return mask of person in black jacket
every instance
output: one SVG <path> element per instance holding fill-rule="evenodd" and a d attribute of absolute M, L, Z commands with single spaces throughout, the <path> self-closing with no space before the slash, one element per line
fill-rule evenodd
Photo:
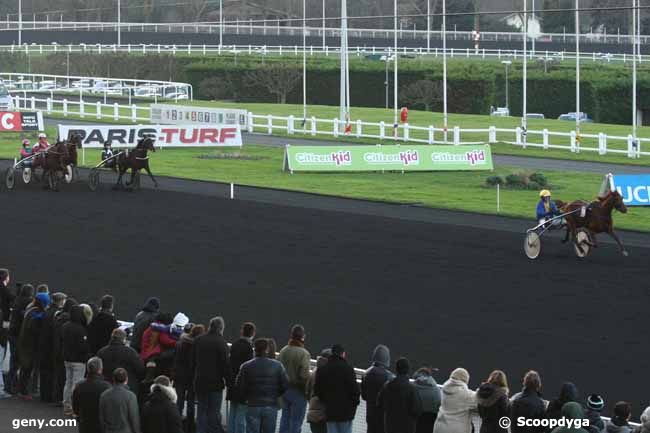
<path fill-rule="evenodd" d="M 50 403 L 55 401 L 54 394 L 55 370 L 54 336 L 55 322 L 55 316 L 62 308 L 66 298 L 66 295 L 62 293 L 54 293 L 51 297 L 51 302 L 46 310 L 40 335 L 39 347 L 38 354 L 40 395 L 41 401 Z"/>
<path fill-rule="evenodd" d="M 384 417 L 384 429 L 386 433 L 415 433 L 418 418 L 422 411 L 422 402 L 419 394 L 415 386 L 410 383 L 409 376 L 410 366 L 407 358 L 402 358 L 397 361 L 396 367 L 397 376 L 384 385 L 377 399 L 377 405 L 382 409 Z"/>
<path fill-rule="evenodd" d="M 559 397 L 549 402 L 548 406 L 546 410 L 546 418 L 551 419 L 560 419 L 563 417 L 562 412 L 562 408 L 565 403 L 572 402 L 577 402 L 579 396 L 577 387 L 573 383 L 569 382 L 566 382 L 562 385 Z"/>
<path fill-rule="evenodd" d="M 179 412 L 182 414 L 187 402 L 186 421 L 188 425 L 188 430 L 192 429 L 195 418 L 195 396 L 193 383 L 195 363 L 194 358 L 194 340 L 205 332 L 205 327 L 202 325 L 197 325 L 187 324 L 184 332 L 181 336 L 177 344 L 177 348 L 175 353 L 174 366 L 175 377 L 174 378 L 174 385 L 177 396 L 177 404 Z"/>
<path fill-rule="evenodd" d="M 34 287 L 30 284 L 18 285 L 19 295 L 15 298 L 11 308 L 10 321 L 8 332 L 8 341 L 11 355 L 10 362 L 10 368 L 8 376 L 8 381 L 10 384 L 10 392 L 14 394 L 18 393 L 18 372 L 20 365 L 20 352 L 18 343 L 23 320 L 27 306 L 33 301 L 34 291 Z"/>
<path fill-rule="evenodd" d="M 134 394 L 138 395 L 139 388 L 138 384 L 144 378 L 145 368 L 143 363 L 136 351 L 132 348 L 126 345 L 126 333 L 123 329 L 117 328 L 113 330 L 109 344 L 98 351 L 97 357 L 101 358 L 104 366 L 104 379 L 112 383 L 113 379 L 113 372 L 118 368 L 122 368 L 127 372 L 128 378 L 128 387 Z"/>
<path fill-rule="evenodd" d="M 332 347 L 332 355 L 326 364 L 317 370 L 315 381 L 314 392 L 324 405 L 326 410 L 327 432 L 349 432 L 358 406 L 360 402 L 360 391 L 356 379 L 356 375 L 353 368 L 346 361 L 346 354 L 344 349 L 341 345 L 337 344 Z"/>
<path fill-rule="evenodd" d="M 268 343 L 267 339 L 256 339 L 255 344 L 255 358 L 242 364 L 236 380 L 236 388 L 247 406 L 246 419 L 247 432 L 274 433 L 276 425 L 278 410 L 277 404 L 278 398 L 286 392 L 289 386 L 288 378 L 285 370 L 280 362 L 267 357 Z"/>
<path fill-rule="evenodd" d="M 361 383 L 361 394 L 363 399 L 366 400 L 366 413 L 367 433 L 384 433 L 384 418 L 382 410 L 377 405 L 377 398 L 385 383 L 394 378 L 394 375 L 389 371 L 390 361 L 390 352 L 387 346 L 379 345 L 374 348 L 371 361 L 372 365 L 366 372 Z"/>
<path fill-rule="evenodd" d="M 157 376 L 151 388 L 151 393 L 141 409 L 141 429 L 142 433 L 183 433 L 181 417 L 176 405 L 177 399 L 176 393 L 167 376 Z"/>
<path fill-rule="evenodd" d="M 526 373 L 523 380 L 523 390 L 512 397 L 510 417 L 512 423 L 511 428 L 511 433 L 541 433 L 545 431 L 545 427 L 539 426 L 518 426 L 516 421 L 520 417 L 524 417 L 527 419 L 543 419 L 545 416 L 545 404 L 540 392 L 541 388 L 541 380 L 539 374 L 535 371 L 531 370 Z"/>
<path fill-rule="evenodd" d="M 113 313 L 113 297 L 109 295 L 102 296 L 100 303 L 100 310 L 93 318 L 88 328 L 88 336 L 91 354 L 95 355 L 98 351 L 109 343 L 113 329 L 120 327 Z"/>
<path fill-rule="evenodd" d="M 63 346 L 63 326 L 70 321 L 70 312 L 73 306 L 78 305 L 77 301 L 70 297 L 65 300 L 63 307 L 59 312 L 55 313 L 54 319 L 53 342 L 54 373 L 53 388 L 54 400 L 62 405 L 63 397 L 63 392 L 65 385 L 66 375 Z"/>
<path fill-rule="evenodd" d="M 160 302 L 158 298 L 150 297 L 145 303 L 141 311 L 136 316 L 134 320 L 133 331 L 130 343 L 131 347 L 139 353 L 141 349 L 141 344 L 142 336 L 146 330 L 156 318 L 160 309 Z"/>
<path fill-rule="evenodd" d="M 195 340 L 194 347 L 195 370 L 194 385 L 198 403 L 197 418 L 198 431 L 202 433 L 224 432 L 221 422 L 221 408 L 223 397 L 223 391 L 225 387 L 231 388 L 233 381 L 227 343 L 223 336 L 225 323 L 222 317 L 214 317 L 210 321 L 207 333 L 202 335 Z"/>
<path fill-rule="evenodd" d="M 9 327 L 10 323 L 11 307 L 14 301 L 15 295 L 9 287 L 11 278 L 9 270 L 2 268 L 0 271 L 0 362 L 1 364 L 10 353 L 7 349 L 9 348 Z M 0 371 L 0 399 L 9 397 L 9 392 L 11 388 L 11 384 L 8 379 L 5 383 L 3 371 Z"/>
<path fill-rule="evenodd" d="M 255 335 L 256 328 L 254 324 L 250 322 L 246 322 L 241 326 L 240 338 L 231 345 L 230 352 L 230 362 L 232 370 L 232 377 L 237 377 L 241 365 L 253 358 L 253 339 Z M 239 395 L 237 386 L 228 389 L 226 400 L 231 401 L 228 422 L 228 433 L 246 433 L 246 419 L 247 407 L 241 396 Z"/>
<path fill-rule="evenodd" d="M 101 431 L 99 416 L 99 400 L 102 393 L 112 386 L 106 381 L 105 381 L 102 374 L 103 366 L 101 359 L 97 357 L 93 357 L 88 360 L 86 368 L 87 370 L 87 378 L 78 383 L 73 392 L 72 401 L 73 412 L 77 419 L 79 433 L 96 433 Z"/>
<path fill-rule="evenodd" d="M 31 400 L 30 385 L 34 369 L 38 367 L 38 359 L 40 335 L 45 315 L 45 310 L 50 303 L 50 299 L 48 293 L 39 293 L 28 307 L 21 325 L 21 329 L 18 342 L 18 350 L 20 354 L 20 371 L 18 385 L 18 390 L 21 397 L 25 399 Z"/>
<path fill-rule="evenodd" d="M 510 411 L 508 394 L 509 392 L 506 374 L 499 370 L 495 370 L 489 376 L 486 382 L 481 385 L 477 392 L 477 399 L 478 411 L 481 418 L 481 424 L 480 433 L 508 433 L 508 429 L 502 428 L 499 424 L 499 420 L 503 417 L 507 417 Z"/>
<path fill-rule="evenodd" d="M 90 347 L 89 347 L 85 320 L 82 307 L 77 305 L 71 308 L 70 313 L 70 321 L 63 325 L 62 334 L 64 361 L 66 372 L 66 380 L 64 390 L 64 415 L 69 416 L 73 415 L 71 401 L 72 392 L 76 384 L 83 379 L 85 371 L 85 364 L 89 358 Z"/>

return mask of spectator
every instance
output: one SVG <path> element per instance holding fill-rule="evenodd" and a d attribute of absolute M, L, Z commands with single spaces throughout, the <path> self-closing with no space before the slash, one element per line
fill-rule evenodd
<path fill-rule="evenodd" d="M 546 417 L 549 419 L 558 419 L 562 418 L 562 408 L 565 403 L 578 401 L 578 392 L 577 388 L 572 382 L 566 382 L 562 385 L 560 393 L 557 399 L 555 399 L 549 403 L 546 412 Z"/>
<path fill-rule="evenodd" d="M 478 389 L 477 394 L 478 411 L 481 419 L 481 424 L 480 433 L 508 433 L 508 429 L 500 426 L 498 421 L 503 417 L 507 417 L 510 411 L 509 390 L 507 380 L 505 373 L 499 370 L 495 370 L 490 374 L 488 378 Z"/>
<path fill-rule="evenodd" d="M 624 401 L 620 401 L 616 403 L 614 408 L 613 417 L 607 422 L 605 431 L 608 433 L 632 433 L 633 429 L 631 425 L 630 427 L 629 421 L 631 417 L 631 404 Z"/>
<path fill-rule="evenodd" d="M 585 416 L 582 406 L 578 403 L 573 401 L 569 401 L 563 405 L 561 411 L 560 418 L 565 418 L 568 420 L 583 420 Z M 570 426 L 572 427 L 565 426 L 561 427 L 557 427 L 551 431 L 554 433 L 569 433 L 573 432 L 580 433 L 588 433 L 587 430 L 580 427 Z"/>
<path fill-rule="evenodd" d="M 73 306 L 78 305 L 77 301 L 73 298 L 67 298 L 61 311 L 55 314 L 54 318 L 53 341 L 54 375 L 53 389 L 54 395 L 54 400 L 62 405 L 63 395 L 66 379 L 66 373 L 64 357 L 63 342 L 63 326 L 70 321 L 70 312 Z"/>
<path fill-rule="evenodd" d="M 233 343 L 230 349 L 230 363 L 232 370 L 232 378 L 237 377 L 241 365 L 253 358 L 253 340 L 256 330 L 255 324 L 247 322 L 242 325 L 239 339 Z M 246 433 L 246 421 L 247 407 L 241 395 L 239 395 L 237 387 L 228 388 L 227 398 L 230 402 L 230 409 L 228 421 L 228 433 Z"/>
<path fill-rule="evenodd" d="M 165 313 L 159 313 L 155 320 L 145 331 L 142 335 L 140 357 L 144 363 L 154 362 L 156 366 L 156 372 L 171 375 L 171 367 L 172 369 L 177 340 L 173 338 L 170 331 L 173 320 L 171 314 Z"/>
<path fill-rule="evenodd" d="M 195 409 L 195 396 L 193 382 L 195 361 L 194 360 L 194 340 L 205 332 L 205 327 L 202 325 L 190 325 L 186 327 L 188 332 L 182 334 L 177 346 L 175 358 L 174 370 L 175 374 L 174 383 L 177 395 L 177 404 L 179 412 L 182 414 L 187 401 L 186 419 L 188 424 L 188 429 L 194 429 Z"/>
<path fill-rule="evenodd" d="M 585 429 L 590 433 L 603 433 L 605 430 L 605 423 L 601 417 L 601 413 L 604 408 L 604 401 L 600 395 L 596 394 L 592 394 L 587 397 L 586 402 L 586 409 L 585 418 L 589 420 L 589 426 Z"/>
<path fill-rule="evenodd" d="M 18 390 L 21 397 L 30 400 L 32 399 L 29 389 L 30 382 L 33 370 L 38 366 L 38 358 L 40 335 L 45 315 L 45 310 L 50 303 L 50 299 L 48 293 L 38 293 L 33 303 L 26 311 L 21 327 L 18 344 L 20 367 L 20 373 Z"/>
<path fill-rule="evenodd" d="M 113 386 L 101 394 L 99 405 L 99 415 L 101 428 L 100 433 L 140 433 L 140 417 L 136 395 L 127 388 L 128 376 L 127 372 L 122 368 L 118 368 L 113 373 Z"/>
<path fill-rule="evenodd" d="M 279 359 L 287 373 L 289 380 L 289 389 L 283 396 L 283 407 L 279 431 L 281 433 L 299 433 L 303 423 L 306 412 L 307 402 L 306 384 L 310 376 L 310 354 L 304 347 L 305 338 L 306 338 L 304 327 L 298 324 L 292 327 L 289 343 L 280 351 Z"/>
<path fill-rule="evenodd" d="M 277 357 L 277 344 L 274 338 L 269 338 L 267 339 L 268 343 L 268 350 L 267 355 L 269 359 L 276 359 Z"/>
<path fill-rule="evenodd" d="M 371 366 L 366 371 L 361 383 L 361 396 L 366 402 L 366 415 L 367 433 L 384 433 L 384 415 L 381 409 L 377 404 L 377 400 L 379 393 L 385 384 L 395 376 L 389 371 L 390 361 L 390 352 L 388 347 L 380 344 L 374 348 L 371 360 Z"/>
<path fill-rule="evenodd" d="M 40 397 L 43 402 L 55 402 L 54 392 L 55 372 L 54 334 L 55 324 L 55 316 L 62 308 L 66 298 L 66 295 L 62 293 L 54 293 L 51 297 L 51 302 L 46 310 L 40 335 L 38 358 L 40 381 Z"/>
<path fill-rule="evenodd" d="M 101 432 L 99 409 L 100 395 L 111 387 L 109 383 L 103 379 L 102 373 L 103 367 L 101 359 L 97 357 L 93 357 L 88 360 L 86 368 L 87 378 L 78 383 L 73 392 L 72 399 L 72 403 L 73 411 L 77 419 L 79 429 L 79 433 L 94 433 Z"/>
<path fill-rule="evenodd" d="M 641 424 L 637 431 L 639 433 L 650 433 L 650 406 L 645 409 L 640 418 L 641 422 Z"/>
<path fill-rule="evenodd" d="M 34 294 L 34 287 L 30 284 L 20 285 L 18 282 L 19 294 L 14 300 L 11 311 L 8 335 L 8 341 L 11 355 L 10 362 L 10 368 L 8 376 L 8 381 L 10 385 L 10 392 L 14 394 L 18 393 L 18 370 L 20 366 L 20 355 L 19 340 L 22 324 L 27 306 L 32 302 Z"/>
<path fill-rule="evenodd" d="M 9 345 L 9 331 L 11 311 L 11 307 L 14 301 L 15 296 L 9 287 L 11 278 L 9 270 L 2 268 L 0 270 L 0 366 L 9 361 L 10 354 Z M 6 398 L 10 396 L 9 392 L 11 387 L 10 380 L 4 381 L 4 375 L 0 367 L 0 399 Z"/>
<path fill-rule="evenodd" d="M 524 417 L 531 420 L 538 419 L 543 419 L 545 416 L 545 405 L 540 392 L 542 386 L 540 376 L 536 371 L 530 370 L 525 375 L 523 381 L 523 390 L 512 397 L 511 402 L 510 419 L 515 420 L 520 417 Z M 517 423 L 513 423 L 511 429 L 511 433 L 539 433 L 544 432 L 545 427 L 525 426 L 518 426 Z"/>
<path fill-rule="evenodd" d="M 281 363 L 267 357 L 268 343 L 267 339 L 256 339 L 254 347 L 256 357 L 242 364 L 236 382 L 236 387 L 241 394 L 242 400 L 246 402 L 247 407 L 246 418 L 247 433 L 274 433 L 277 419 L 277 399 L 288 390 L 288 377 Z"/>
<path fill-rule="evenodd" d="M 144 376 L 144 365 L 136 351 L 130 347 L 126 345 L 126 331 L 116 327 L 113 331 L 108 345 L 98 351 L 97 356 L 102 359 L 104 367 L 104 379 L 112 382 L 113 378 L 113 372 L 118 368 L 122 368 L 127 372 L 128 378 L 128 386 L 133 393 L 138 395 L 138 383 Z"/>
<path fill-rule="evenodd" d="M 198 402 L 197 433 L 206 433 L 223 432 L 221 421 L 221 409 L 224 387 L 231 387 L 233 381 L 228 352 L 228 347 L 223 335 L 225 323 L 222 317 L 214 317 L 210 321 L 207 333 L 197 337 L 194 343 L 195 369 L 194 385 Z"/>
<path fill-rule="evenodd" d="M 331 349 L 324 349 L 317 358 L 316 368 L 310 374 L 310 378 L 307 385 L 307 391 L 309 399 L 307 414 L 307 421 L 310 425 L 311 431 L 313 433 L 327 433 L 326 414 L 325 407 L 318 397 L 314 395 L 315 379 L 318 369 L 326 365 L 331 355 Z"/>
<path fill-rule="evenodd" d="M 145 303 L 141 311 L 136 316 L 134 320 L 133 332 L 130 344 L 132 348 L 140 353 L 142 336 L 145 331 L 155 319 L 158 313 L 160 306 L 159 298 L 151 297 Z"/>
<path fill-rule="evenodd" d="M 457 368 L 451 373 L 450 377 L 444 384 L 442 390 L 442 397 L 440 409 L 434 425 L 434 433 L 470 433 L 473 428 L 471 420 L 472 416 L 472 411 L 476 410 L 477 406 L 476 396 L 475 392 L 468 389 L 469 377 L 469 373 L 463 368 Z"/>
<path fill-rule="evenodd" d="M 91 353 L 95 354 L 101 349 L 109 343 L 111 336 L 113 330 L 119 327 L 118 323 L 113 313 L 113 297 L 109 295 L 102 296 L 100 303 L 100 310 L 88 327 L 88 336 Z"/>
<path fill-rule="evenodd" d="M 46 284 L 42 283 L 38 285 L 37 284 L 36 293 L 36 294 L 41 293 L 45 293 L 49 294 L 49 286 Z"/>
<path fill-rule="evenodd" d="M 151 394 L 142 409 L 142 433 L 183 433 L 181 417 L 176 405 L 177 401 L 177 395 L 167 376 L 159 376 L 155 379 L 151 389 Z"/>
<path fill-rule="evenodd" d="M 357 406 L 360 401 L 360 390 L 356 380 L 356 375 L 353 368 L 346 361 L 346 354 L 344 348 L 339 344 L 332 346 L 332 354 L 327 363 L 317 371 L 315 380 L 314 393 L 324 405 L 326 410 L 327 428 L 327 433 L 350 433 Z"/>
<path fill-rule="evenodd" d="M 384 431 L 387 433 L 415 433 L 418 419 L 422 412 L 422 401 L 416 388 L 409 380 L 410 365 L 406 358 L 400 358 L 396 364 L 396 370 L 397 376 L 385 384 L 382 388 L 377 399 L 377 404 L 383 413 L 384 423 Z"/>
<path fill-rule="evenodd" d="M 85 371 L 85 364 L 89 357 L 89 348 L 84 314 L 82 306 L 73 306 L 70 311 L 70 321 L 63 325 L 62 332 L 65 372 L 66 370 L 66 380 L 63 394 L 64 408 L 64 415 L 68 416 L 72 415 L 71 396 L 75 385 L 83 379 Z"/>
<path fill-rule="evenodd" d="M 441 403 L 441 392 L 436 382 L 432 376 L 432 370 L 428 368 L 424 367 L 416 371 L 413 378 L 415 386 L 419 394 L 422 401 L 422 412 L 418 419 L 416 430 L 417 433 L 432 433 Z"/>

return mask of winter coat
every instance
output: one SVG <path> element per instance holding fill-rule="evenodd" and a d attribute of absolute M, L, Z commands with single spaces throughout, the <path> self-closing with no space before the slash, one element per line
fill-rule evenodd
<path fill-rule="evenodd" d="M 228 347 L 226 341 L 223 336 L 215 332 L 209 332 L 196 338 L 194 344 L 195 373 L 194 380 L 195 392 L 198 394 L 223 390 L 226 386 L 231 387 L 234 381 L 230 364 Z"/>
<path fill-rule="evenodd" d="M 43 322 L 45 318 L 45 313 L 43 309 L 37 306 L 32 306 L 26 311 L 25 316 L 21 323 L 21 329 L 18 341 L 18 358 L 21 368 L 30 369 L 35 366 L 40 358 L 39 345 Z"/>
<path fill-rule="evenodd" d="M 135 316 L 132 335 L 130 342 L 131 347 L 140 353 L 141 345 L 141 340 L 145 331 L 155 319 L 159 310 L 159 301 L 155 298 L 149 298 L 139 313 Z"/>
<path fill-rule="evenodd" d="M 232 370 L 232 377 L 236 378 L 239 373 L 240 367 L 246 362 L 252 359 L 254 355 L 252 342 L 249 339 L 242 337 L 231 345 L 230 350 L 230 363 Z M 226 398 L 236 403 L 243 403 L 243 399 L 238 393 L 239 387 L 232 387 L 228 389 Z"/>
<path fill-rule="evenodd" d="M 419 394 L 422 401 L 422 414 L 430 413 L 437 417 L 441 403 L 441 391 L 433 377 L 424 373 L 418 373 L 414 375 L 414 384 Z"/>
<path fill-rule="evenodd" d="M 585 429 L 590 433 L 604 433 L 605 429 L 605 423 L 601 416 L 600 412 L 588 409 L 585 412 L 585 418 L 589 420 L 589 426 Z M 650 429 L 648 432 L 642 432 L 645 433 L 650 433 Z"/>
<path fill-rule="evenodd" d="M 55 362 L 55 338 L 54 334 L 55 330 L 55 321 L 56 315 L 62 310 L 56 305 L 51 303 L 46 310 L 39 338 L 39 362 L 42 369 L 53 369 Z"/>
<path fill-rule="evenodd" d="M 176 404 L 177 398 L 176 391 L 171 387 L 154 384 L 151 388 L 151 394 L 143 406 L 141 416 L 141 421 L 142 433 L 183 433 L 182 421 L 180 413 Z"/>
<path fill-rule="evenodd" d="M 578 391 L 576 387 L 573 383 L 567 382 L 562 385 L 559 397 L 549 403 L 546 412 L 546 418 L 551 419 L 558 419 L 562 418 L 562 408 L 566 402 L 574 402 L 578 400 Z"/>
<path fill-rule="evenodd" d="M 371 367 L 367 369 L 361 382 L 361 396 L 366 402 L 366 413 L 367 433 L 384 433 L 384 415 L 381 409 L 377 404 L 377 399 L 381 390 L 387 382 L 395 377 L 388 369 L 390 365 L 390 353 L 388 348 L 383 345 L 379 345 L 374 349 L 371 361 L 372 363 Z"/>
<path fill-rule="evenodd" d="M 168 333 L 159 331 L 152 326 L 158 322 L 153 322 L 144 332 L 142 336 L 141 344 L 140 357 L 145 363 L 152 358 L 159 355 L 163 352 L 171 349 L 175 349 L 177 341 Z"/>
<path fill-rule="evenodd" d="M 304 348 L 304 344 L 300 341 L 292 339 L 279 353 L 278 359 L 282 364 L 289 378 L 289 386 L 303 394 L 307 399 L 306 385 L 310 375 L 310 353 Z"/>
<path fill-rule="evenodd" d="M 4 285 L 4 282 L 0 282 L 0 345 L 4 347 L 6 344 L 9 333 L 9 327 L 11 316 L 11 308 L 15 300 L 15 296 L 12 290 L 8 287 Z"/>
<path fill-rule="evenodd" d="M 174 381 L 176 385 L 191 385 L 193 382 L 195 361 L 194 360 L 194 339 L 189 334 L 183 333 L 177 343 L 174 361 Z"/>
<path fill-rule="evenodd" d="M 102 427 L 101 433 L 141 433 L 140 420 L 138 404 L 136 395 L 130 391 L 126 385 L 120 384 L 112 387 L 102 393 L 99 404 L 100 410 L 100 423 Z"/>
<path fill-rule="evenodd" d="M 88 339 L 85 321 L 83 314 L 82 306 L 73 306 L 70 311 L 70 321 L 63 325 L 62 329 L 63 349 L 64 361 L 79 363 L 84 363 L 90 358 L 90 347 L 88 343 Z"/>
<path fill-rule="evenodd" d="M 545 404 L 539 392 L 532 390 L 525 390 L 513 396 L 511 402 L 510 419 L 515 421 L 520 417 L 524 417 L 528 419 L 543 419 L 545 416 Z M 545 431 L 545 427 L 523 426 L 517 426 L 517 422 L 512 422 L 511 433 L 540 433 Z"/>
<path fill-rule="evenodd" d="M 353 368 L 341 357 L 336 355 L 332 355 L 327 363 L 322 367 L 317 370 L 314 389 L 315 394 L 325 406 L 327 419 L 328 422 L 344 422 L 354 420 L 356 409 L 360 402 L 360 390 L 356 380 L 356 375 Z"/>
<path fill-rule="evenodd" d="M 442 397 L 440 409 L 434 427 L 434 433 L 470 433 L 472 430 L 472 411 L 477 409 L 476 395 L 474 391 L 469 390 L 465 382 L 455 379 L 449 379 L 444 384 L 442 390 Z"/>
<path fill-rule="evenodd" d="M 561 413 L 561 418 L 565 418 L 568 420 L 581 420 L 585 418 L 584 412 L 582 408 L 581 404 L 573 401 L 569 401 L 562 406 Z M 589 433 L 583 428 L 578 428 L 574 426 L 569 428 L 570 427 L 557 427 L 551 431 L 554 433 Z"/>
<path fill-rule="evenodd" d="M 477 392 L 477 399 L 478 411 L 481 418 L 481 424 L 480 433 L 508 433 L 508 429 L 505 429 L 499 426 L 499 420 L 503 417 L 509 416 L 510 406 L 508 395 L 508 390 L 490 383 L 483 383 L 479 388 Z"/>
<path fill-rule="evenodd" d="M 639 430 L 639 433 L 650 433 L 650 406 L 645 409 L 640 418 L 641 422 L 641 426 Z"/>
<path fill-rule="evenodd" d="M 144 377 L 145 370 L 144 365 L 136 351 L 118 340 L 112 339 L 105 348 L 100 349 L 97 355 L 103 362 L 103 373 L 104 377 L 107 381 L 112 382 L 112 373 L 117 368 L 123 368 L 127 371 L 128 377 L 128 386 L 137 396 L 138 390 L 138 384 Z"/>
<path fill-rule="evenodd" d="M 88 327 L 88 337 L 91 353 L 95 355 L 98 351 L 109 343 L 111 336 L 113 330 L 119 327 L 119 325 L 115 317 L 112 313 L 104 311 L 100 311 L 93 319 Z"/>
<path fill-rule="evenodd" d="M 242 400 L 250 407 L 267 407 L 276 406 L 278 398 L 284 394 L 288 388 L 288 377 L 281 363 L 275 360 L 259 356 L 242 364 L 236 379 L 237 394 L 241 395 Z"/>
<path fill-rule="evenodd" d="M 613 417 L 606 423 L 605 433 L 631 433 L 634 431 L 633 429 L 626 420 L 617 417 Z"/>
<path fill-rule="evenodd" d="M 76 385 L 73 392 L 72 399 L 73 410 L 76 415 L 79 428 L 79 433 L 94 433 L 101 432 L 99 413 L 99 402 L 101 394 L 112 386 L 99 375 L 89 374 L 87 378 Z"/>
<path fill-rule="evenodd" d="M 418 392 L 415 386 L 411 384 L 407 375 L 399 375 L 384 385 L 377 398 L 377 405 L 382 409 L 384 417 L 384 431 L 387 433 L 415 433 L 418 418 L 422 411 L 422 401 Z"/>
<path fill-rule="evenodd" d="M 19 337 L 22 326 L 23 319 L 24 319 L 27 306 L 32 302 L 33 298 L 30 296 L 25 296 L 21 294 L 21 296 L 17 297 L 14 301 L 11 312 L 9 331 L 9 336 L 15 337 Z"/>
<path fill-rule="evenodd" d="M 329 359 L 320 355 L 317 359 L 316 369 L 311 374 L 307 386 L 307 390 L 309 398 L 307 414 L 306 418 L 308 423 L 321 423 L 326 421 L 326 412 L 325 407 L 318 397 L 314 395 L 314 388 L 317 370 L 325 365 Z"/>

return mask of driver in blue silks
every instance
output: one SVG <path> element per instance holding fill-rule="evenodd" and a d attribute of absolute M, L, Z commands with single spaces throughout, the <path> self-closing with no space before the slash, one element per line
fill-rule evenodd
<path fill-rule="evenodd" d="M 556 204 L 551 199 L 551 192 L 545 189 L 539 192 L 540 200 L 537 205 L 536 211 L 537 221 L 541 224 L 546 222 L 556 216 L 560 215 L 561 213 L 557 208 Z M 561 219 L 556 219 L 551 222 L 551 226 L 558 227 L 562 225 Z"/>

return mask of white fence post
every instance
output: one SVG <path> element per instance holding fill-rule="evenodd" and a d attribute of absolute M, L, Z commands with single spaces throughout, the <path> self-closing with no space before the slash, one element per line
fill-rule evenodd
<path fill-rule="evenodd" d="M 68 103 L 67 99 L 64 99 L 63 102 L 63 113 L 66 118 L 68 114 L 68 112 L 67 107 L 68 109 Z"/>
<path fill-rule="evenodd" d="M 33 95 L 30 99 L 31 107 L 32 110 L 35 110 L 35 98 Z"/>
<path fill-rule="evenodd" d="M 48 113 L 51 113 L 52 109 L 52 100 L 51 98 L 47 98 L 46 105 L 47 103 L 47 109 L 46 109 Z"/>
<path fill-rule="evenodd" d="M 287 131 L 288 135 L 293 135 L 294 133 L 294 117 L 295 116 L 291 115 L 287 118 Z"/>
<path fill-rule="evenodd" d="M 599 155 L 605 155 L 607 152 L 607 138 L 606 134 L 602 133 L 599 133 Z"/>
<path fill-rule="evenodd" d="M 247 120 L 248 118 L 247 125 L 247 129 L 249 133 L 253 133 L 254 131 L 254 119 L 253 114 L 252 112 L 248 112 L 248 115 Z"/>
<path fill-rule="evenodd" d="M 489 129 L 489 133 L 488 142 L 492 144 L 497 142 L 496 133 L 497 135 L 496 127 L 494 126 L 490 126 Z"/>
<path fill-rule="evenodd" d="M 339 133 L 339 120 L 335 118 L 333 121 L 333 133 L 334 137 L 338 137 Z"/>
<path fill-rule="evenodd" d="M 548 149 L 549 147 L 549 132 L 547 128 L 543 129 L 543 149 Z"/>
<path fill-rule="evenodd" d="M 137 120 L 137 106 L 134 104 L 132 104 L 131 109 L 131 113 L 132 121 L 135 123 Z"/>
<path fill-rule="evenodd" d="M 515 141 L 517 145 L 522 145 L 522 131 L 521 127 L 517 127 L 515 130 L 516 136 L 516 141 Z"/>
<path fill-rule="evenodd" d="M 99 119 L 102 117 L 101 103 L 102 102 L 98 101 L 96 103 L 96 118 Z"/>
<path fill-rule="evenodd" d="M 311 119 L 311 134 L 312 136 L 316 136 L 317 132 L 317 125 L 315 116 L 312 116 Z"/>
<path fill-rule="evenodd" d="M 82 118 L 86 117 L 85 116 L 85 105 L 84 100 L 80 100 L 82 101 L 79 101 L 79 116 Z"/>
<path fill-rule="evenodd" d="M 273 122 L 271 114 L 267 115 L 267 131 L 268 135 L 272 135 L 273 129 Z"/>
<path fill-rule="evenodd" d="M 380 128 L 380 132 L 379 136 L 380 140 L 384 140 L 385 138 L 385 123 L 384 121 L 380 121 L 379 128 Z"/>
<path fill-rule="evenodd" d="M 577 153 L 578 149 L 577 148 L 577 138 L 576 131 L 571 131 L 570 136 L 570 144 L 571 152 L 576 153 Z"/>
<path fill-rule="evenodd" d="M 435 140 L 434 133 L 434 128 L 431 124 L 428 129 L 428 144 L 433 144 Z"/>
<path fill-rule="evenodd" d="M 456 125 L 453 129 L 453 135 L 454 145 L 460 145 L 461 143 L 461 139 L 460 128 L 457 126 Z"/>
<path fill-rule="evenodd" d="M 356 122 L 356 137 L 359 138 L 361 137 L 362 133 L 362 122 L 359 118 Z"/>
<path fill-rule="evenodd" d="M 409 125 L 408 123 L 404 123 L 403 126 L 404 131 L 403 136 L 403 140 L 405 141 L 409 141 L 410 136 L 409 129 Z"/>
<path fill-rule="evenodd" d="M 118 103 L 114 103 L 113 105 L 114 113 L 113 118 L 114 116 L 114 120 L 118 120 L 119 118 L 119 108 Z"/>
<path fill-rule="evenodd" d="M 628 135 L 627 141 L 628 143 L 628 157 L 631 158 L 635 158 L 639 155 L 637 150 L 638 146 L 634 139 L 633 135 Z"/>

